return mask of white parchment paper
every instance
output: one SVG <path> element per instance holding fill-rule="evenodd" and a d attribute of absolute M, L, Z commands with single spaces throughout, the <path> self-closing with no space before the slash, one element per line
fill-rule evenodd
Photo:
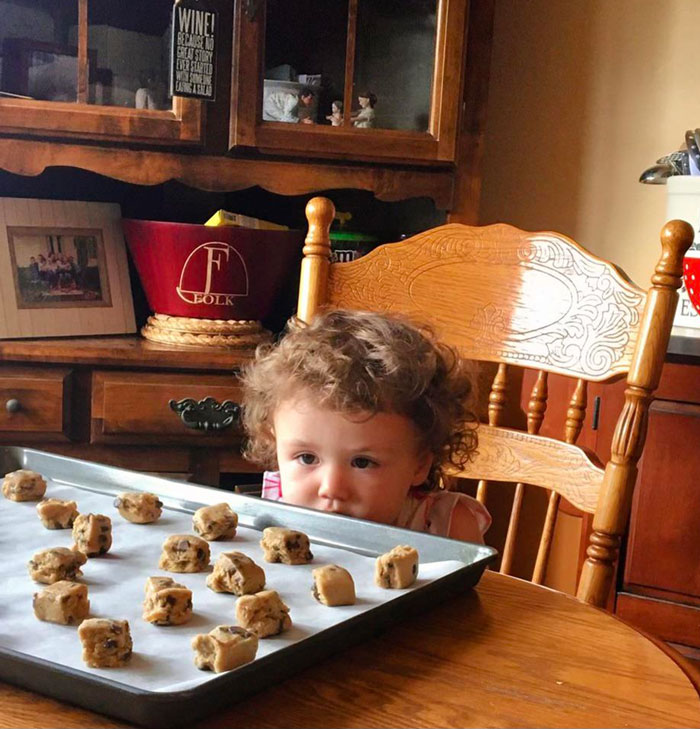
<path fill-rule="evenodd" d="M 30 579 L 26 564 L 38 550 L 57 546 L 72 547 L 71 530 L 47 530 L 38 518 L 35 502 L 12 502 L 0 496 L 0 533 L 5 555 L 0 570 L 3 579 L 0 594 L 0 646 L 145 690 L 165 692 L 188 689 L 216 677 L 215 673 L 200 671 L 194 665 L 190 639 L 221 624 L 235 624 L 235 596 L 211 591 L 204 583 L 209 572 L 190 574 L 167 573 L 157 567 L 162 543 L 171 534 L 192 533 L 191 514 L 165 508 L 157 524 L 135 525 L 123 519 L 113 505 L 113 496 L 49 481 L 46 497 L 77 501 L 79 511 L 105 514 L 112 519 L 113 546 L 105 556 L 90 558 L 82 568 L 90 602 L 90 616 L 129 620 L 135 653 L 126 667 L 107 669 L 90 669 L 83 664 L 77 628 L 39 621 L 33 614 L 32 595 L 45 587 Z M 260 640 L 257 657 L 262 657 L 401 595 L 406 591 L 380 589 L 373 584 L 374 559 L 337 548 L 312 543 L 314 558 L 311 564 L 294 566 L 267 563 L 263 559 L 259 531 L 241 526 L 234 540 L 210 542 L 212 565 L 220 552 L 235 550 L 245 553 L 266 570 L 266 589 L 276 589 L 290 609 L 293 627 L 279 636 Z M 146 578 L 157 575 L 169 576 L 193 590 L 193 616 L 190 622 L 180 626 L 153 626 L 142 619 L 143 592 Z M 312 568 L 332 562 L 349 569 L 356 584 L 357 604 L 331 608 L 319 604 L 311 595 Z M 419 578 L 411 590 L 464 566 L 462 562 L 446 561 L 420 565 Z"/>

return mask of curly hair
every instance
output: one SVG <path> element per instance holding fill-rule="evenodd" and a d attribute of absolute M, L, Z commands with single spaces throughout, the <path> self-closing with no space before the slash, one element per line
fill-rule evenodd
<path fill-rule="evenodd" d="M 360 311 L 334 310 L 317 316 L 310 325 L 292 324 L 279 343 L 258 346 L 254 361 L 243 369 L 243 425 L 248 437 L 244 452 L 246 458 L 268 468 L 277 468 L 275 440 L 272 424 L 275 411 L 281 403 L 299 396 L 312 395 L 317 402 L 343 414 L 388 412 L 405 416 L 413 422 L 419 434 L 419 450 L 432 452 L 433 463 L 426 487 L 436 487 L 447 464 L 460 468 L 469 460 L 477 445 L 477 417 L 471 409 L 473 394 L 473 379 L 468 367 L 452 348 L 437 341 L 430 329 L 417 327 L 400 317 Z"/>

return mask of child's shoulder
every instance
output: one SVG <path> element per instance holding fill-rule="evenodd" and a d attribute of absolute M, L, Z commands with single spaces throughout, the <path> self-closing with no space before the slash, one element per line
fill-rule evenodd
<path fill-rule="evenodd" d="M 483 535 L 488 529 L 491 523 L 491 517 L 488 511 L 479 501 L 468 495 L 458 492 L 441 490 L 424 492 L 412 490 L 405 501 L 397 521 L 397 526 L 462 540 L 483 542 Z"/>

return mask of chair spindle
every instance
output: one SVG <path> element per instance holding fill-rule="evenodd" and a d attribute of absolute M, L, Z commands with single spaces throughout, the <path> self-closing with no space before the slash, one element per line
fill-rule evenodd
<path fill-rule="evenodd" d="M 494 426 L 500 426 L 505 403 L 508 377 L 506 364 L 500 363 L 496 374 L 493 381 L 489 396 L 488 417 L 489 425 Z M 487 496 L 487 486 L 488 482 L 485 480 L 480 480 L 478 484 L 476 497 L 479 502 L 485 504 Z"/>
<path fill-rule="evenodd" d="M 535 584 L 543 584 L 549 559 L 560 500 L 560 495 L 554 491 L 550 491 L 548 505 L 534 569 L 532 580 Z M 582 429 L 587 405 L 587 381 L 578 378 L 576 386 L 570 400 L 565 423 L 565 442 L 572 444 L 576 442 Z"/>
<path fill-rule="evenodd" d="M 528 434 L 538 434 L 542 424 L 547 405 L 548 391 L 548 376 L 546 372 L 539 371 L 528 402 L 527 423 Z M 524 491 L 524 483 L 517 483 L 515 489 L 508 528 L 505 541 L 500 571 L 504 574 L 510 574 L 514 552 L 515 544 L 522 506 Z"/>

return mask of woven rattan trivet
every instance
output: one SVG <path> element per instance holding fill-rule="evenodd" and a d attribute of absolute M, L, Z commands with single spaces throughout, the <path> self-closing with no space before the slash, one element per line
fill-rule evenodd
<path fill-rule="evenodd" d="M 148 318 L 146 325 L 140 330 L 143 337 L 149 340 L 162 343 L 185 346 L 204 346 L 239 349 L 254 349 L 259 344 L 270 340 L 272 334 L 261 326 L 260 321 L 248 320 L 213 320 L 170 316 L 157 313 Z"/>

